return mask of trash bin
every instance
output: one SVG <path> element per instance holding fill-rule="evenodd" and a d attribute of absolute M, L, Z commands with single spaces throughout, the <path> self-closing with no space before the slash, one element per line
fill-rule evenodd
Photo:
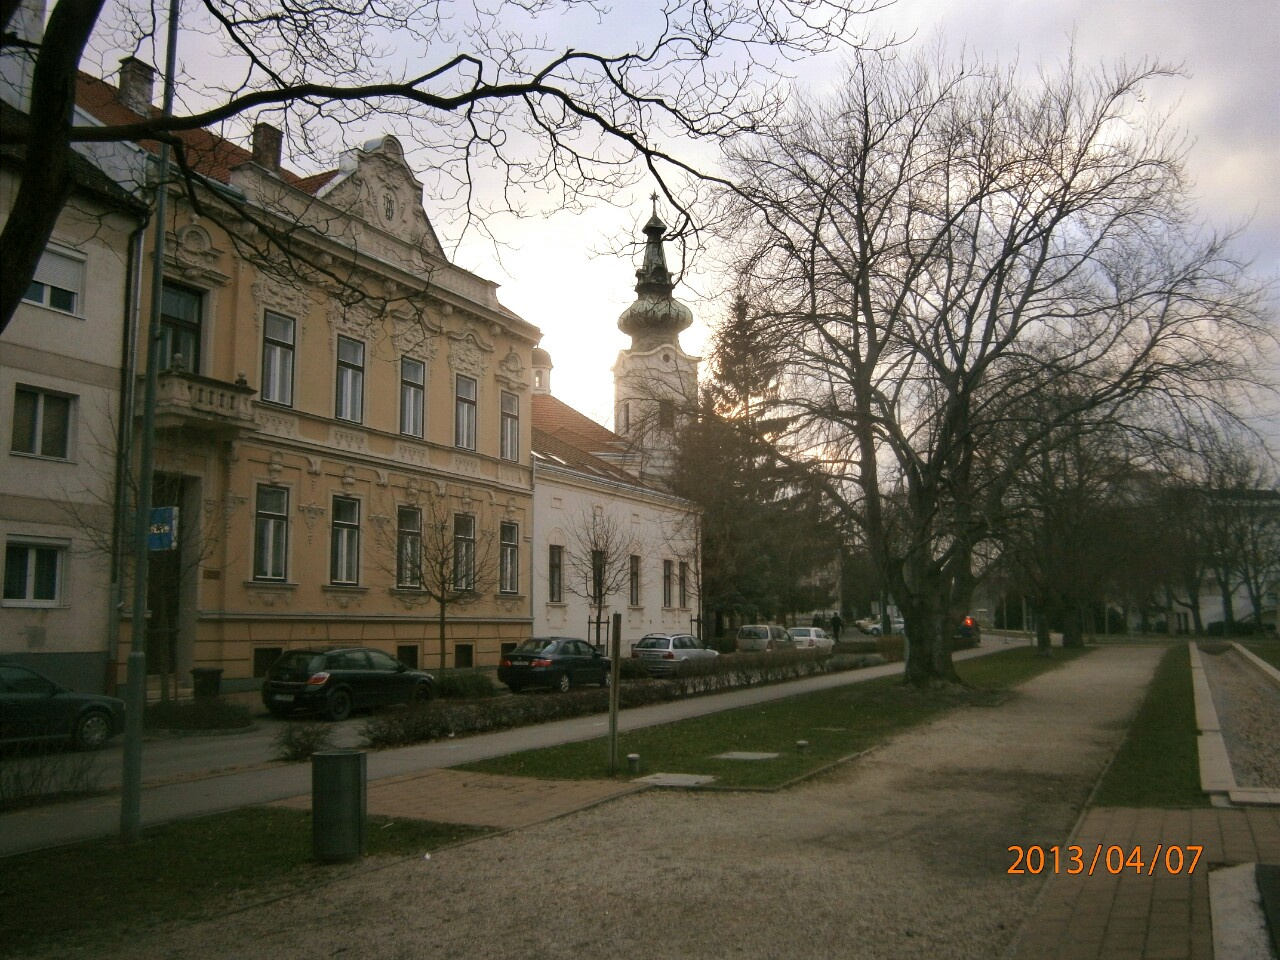
<path fill-rule="evenodd" d="M 219 668 L 194 668 L 190 671 L 193 679 L 193 693 L 196 698 L 213 698 L 220 695 L 220 681 L 223 670 Z"/>
<path fill-rule="evenodd" d="M 312 763 L 312 816 L 313 854 L 316 860 L 327 863 L 354 861 L 364 853 L 366 805 L 366 752 L 354 750 L 336 750 L 314 753 Z"/>

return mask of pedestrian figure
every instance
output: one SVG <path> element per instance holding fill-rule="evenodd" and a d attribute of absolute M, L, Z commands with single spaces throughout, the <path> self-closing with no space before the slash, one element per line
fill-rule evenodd
<path fill-rule="evenodd" d="M 831 617 L 831 632 L 834 640 L 838 642 L 840 638 L 843 622 L 838 612 Z"/>

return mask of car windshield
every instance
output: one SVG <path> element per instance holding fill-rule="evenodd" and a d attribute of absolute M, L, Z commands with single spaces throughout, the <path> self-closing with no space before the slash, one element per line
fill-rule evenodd
<path fill-rule="evenodd" d="M 760 639 L 768 637 L 768 629 L 764 627 L 742 627 L 739 634 L 743 639 Z"/>
<path fill-rule="evenodd" d="M 636 644 L 638 649 L 669 649 L 671 642 L 670 638 L 662 637 L 646 637 Z"/>
<path fill-rule="evenodd" d="M 551 653 L 555 651 L 559 642 L 557 640 L 545 638 L 532 638 L 523 642 L 517 646 L 513 652 L 529 654 L 540 653 Z"/>
<path fill-rule="evenodd" d="M 290 651 L 281 656 L 277 663 L 278 667 L 287 669 L 304 671 L 317 672 L 325 668 L 325 655 L 308 651 Z"/>

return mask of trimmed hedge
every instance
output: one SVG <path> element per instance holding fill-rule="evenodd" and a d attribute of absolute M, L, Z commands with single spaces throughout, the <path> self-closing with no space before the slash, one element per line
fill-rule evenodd
<path fill-rule="evenodd" d="M 445 699 L 482 699 L 495 696 L 498 691 L 490 675 L 486 672 L 474 670 L 448 671 L 439 675 L 435 688 L 435 696 Z"/>
<path fill-rule="evenodd" d="M 384 710 L 367 720 L 362 731 L 365 744 L 372 748 L 391 748 L 460 735 L 475 734 L 605 712 L 609 702 L 608 689 L 589 689 L 560 694 L 525 695 L 496 698 L 486 701 L 450 702 L 440 698 L 424 704 L 412 704 L 402 710 Z M 741 654 L 690 665 L 678 676 L 667 679 L 638 679 L 620 687 L 620 705 L 625 709 L 747 686 L 786 681 L 827 671 L 827 659 L 805 653 L 785 653 Z M 631 660 L 623 660 L 619 669 L 629 673 L 637 669 L 624 666 Z"/>

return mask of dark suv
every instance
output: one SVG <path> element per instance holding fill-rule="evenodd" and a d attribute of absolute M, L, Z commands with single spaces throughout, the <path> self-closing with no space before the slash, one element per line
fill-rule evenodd
<path fill-rule="evenodd" d="M 319 713 L 332 720 L 344 720 L 355 709 L 372 708 L 395 703 L 428 701 L 434 694 L 435 682 L 432 674 L 412 669 L 380 650 L 365 648 L 343 648 L 324 650 L 303 649 L 286 651 L 269 669 L 262 690 L 262 702 L 273 715 L 284 718 L 299 710 Z"/>

